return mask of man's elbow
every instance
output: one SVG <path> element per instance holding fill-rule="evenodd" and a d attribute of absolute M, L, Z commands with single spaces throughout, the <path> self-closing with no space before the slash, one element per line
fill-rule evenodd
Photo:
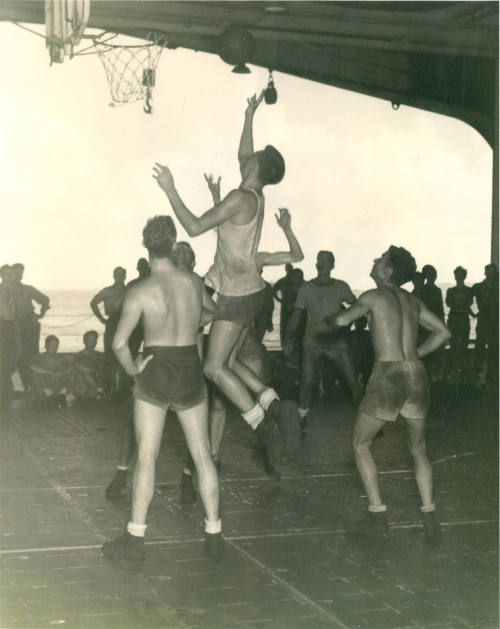
<path fill-rule="evenodd" d="M 296 253 L 292 258 L 292 262 L 295 263 L 301 262 L 304 258 L 304 256 L 302 252 L 298 253 Z"/>
<path fill-rule="evenodd" d="M 190 225 L 186 230 L 187 232 L 189 237 L 196 237 L 202 234 L 203 232 L 202 227 L 197 224 L 193 224 L 195 225 Z"/>
<path fill-rule="evenodd" d="M 117 355 L 121 353 L 125 348 L 127 344 L 127 341 L 123 339 L 118 338 L 114 338 L 112 342 L 112 348 L 113 352 Z"/>

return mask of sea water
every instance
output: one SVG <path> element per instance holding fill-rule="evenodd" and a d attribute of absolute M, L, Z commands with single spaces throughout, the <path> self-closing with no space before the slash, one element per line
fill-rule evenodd
<path fill-rule="evenodd" d="M 41 321 L 42 326 L 41 333 L 41 348 L 43 352 L 43 339 L 50 334 L 55 334 L 60 340 L 60 351 L 66 353 L 73 353 L 83 349 L 83 334 L 89 330 L 96 330 L 99 335 L 97 349 L 103 351 L 103 341 L 104 325 L 93 315 L 89 303 L 98 290 L 48 290 L 43 292 L 50 297 L 51 307 Z M 264 344 L 268 349 L 276 351 L 281 350 L 280 339 L 280 305 L 276 300 L 273 315 L 273 331 L 265 334 Z M 471 339 L 475 338 L 476 319 L 471 317 Z M 443 288 L 443 294 L 445 294 L 445 289 L 450 286 L 446 284 Z M 449 310 L 445 303 L 445 314 Z M 359 294 L 360 290 L 354 293 Z"/>

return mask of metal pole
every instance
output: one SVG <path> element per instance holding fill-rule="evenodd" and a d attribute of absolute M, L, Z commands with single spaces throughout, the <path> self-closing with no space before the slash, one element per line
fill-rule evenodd
<path fill-rule="evenodd" d="M 498 61 L 497 59 L 496 68 L 495 103 L 494 122 L 493 163 L 493 175 L 492 204 L 492 223 L 491 246 L 491 261 L 496 264 L 498 269 L 499 263 L 499 122 L 498 118 L 499 114 L 498 101 L 499 92 L 498 71 Z"/>

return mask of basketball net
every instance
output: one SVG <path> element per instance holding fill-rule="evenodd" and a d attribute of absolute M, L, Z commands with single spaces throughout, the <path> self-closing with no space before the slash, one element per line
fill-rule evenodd
<path fill-rule="evenodd" d="M 155 84 L 155 71 L 163 48 L 166 44 L 167 38 L 163 33 L 149 33 L 147 42 L 141 45 L 117 45 L 102 39 L 109 38 L 109 33 L 104 33 L 94 40 L 94 45 L 105 71 L 112 99 L 110 106 L 121 105 L 141 100 L 145 101 L 144 111 L 152 114 L 152 90 Z"/>

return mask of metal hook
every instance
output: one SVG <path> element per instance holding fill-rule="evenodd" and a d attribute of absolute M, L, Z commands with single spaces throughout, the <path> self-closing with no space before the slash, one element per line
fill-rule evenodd
<path fill-rule="evenodd" d="M 153 109 L 152 106 L 150 102 L 150 95 L 148 94 L 145 100 L 145 104 L 143 108 L 144 112 L 147 114 L 152 114 Z"/>

